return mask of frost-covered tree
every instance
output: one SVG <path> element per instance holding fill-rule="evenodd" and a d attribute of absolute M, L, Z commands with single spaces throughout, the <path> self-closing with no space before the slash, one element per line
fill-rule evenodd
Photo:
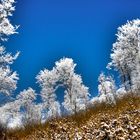
<path fill-rule="evenodd" d="M 136 63 L 134 71 L 133 69 L 131 76 L 132 74 L 132 88 L 133 92 L 139 93 L 140 89 L 140 51 L 139 49 L 138 54 L 136 58 Z M 139 48 L 140 50 L 140 45 Z"/>
<path fill-rule="evenodd" d="M 0 40 L 2 41 L 7 40 L 7 36 L 11 35 L 16 33 L 17 26 L 14 26 L 10 23 L 9 16 L 12 16 L 12 13 L 15 9 L 16 8 L 12 5 L 16 2 L 13 0 L 0 0 L 1 4 L 0 2 Z"/>
<path fill-rule="evenodd" d="M 16 72 L 12 72 L 12 70 L 10 68 L 10 64 L 12 64 L 17 57 L 19 53 L 18 53 L 14 56 L 13 57 L 10 53 L 6 53 L 5 49 L 6 48 L 1 45 L 2 41 L 7 40 L 7 37 L 12 34 L 16 33 L 16 31 L 17 27 L 15 27 L 10 23 L 9 16 L 12 16 L 12 13 L 14 10 L 15 9 L 13 5 L 14 4 L 14 0 L 1 0 L 0 7 L 0 84 L 0 93 L 5 93 L 3 94 L 9 95 L 12 91 L 16 89 L 16 85 L 17 83 L 18 77 Z"/>
<path fill-rule="evenodd" d="M 62 58 L 64 59 L 60 59 L 57 63 L 56 61 L 56 67 L 55 67 L 57 74 L 58 76 L 59 74 L 59 82 L 63 85 L 65 89 L 64 94 L 65 92 L 64 98 L 64 102 L 62 103 L 64 107 L 68 113 L 73 114 L 77 113 L 78 111 L 86 109 L 87 104 L 89 99 L 89 94 L 88 89 L 83 83 L 81 76 L 75 73 L 75 69 L 76 65 L 73 61 L 72 59 L 68 58 Z"/>
<path fill-rule="evenodd" d="M 73 60 L 69 58 L 64 58 L 62 59 L 61 59 L 55 63 L 55 67 L 50 71 L 45 69 L 44 71 L 41 71 L 37 77 L 38 82 L 40 85 L 42 89 L 41 94 L 42 94 L 42 98 L 47 104 L 50 112 L 53 114 L 51 110 L 53 109 L 55 113 L 54 113 L 55 115 L 60 113 L 60 105 L 58 101 L 56 101 L 56 90 L 61 86 L 65 88 L 64 102 L 62 103 L 64 107 L 69 114 L 72 114 L 85 109 L 89 98 L 89 94 L 88 89 L 87 87 L 83 85 L 82 79 L 80 75 L 75 74 L 75 68 L 76 64 L 74 64 Z M 57 114 L 56 112 L 57 110 Z"/>
<path fill-rule="evenodd" d="M 12 16 L 12 13 L 15 9 L 13 5 L 15 1 L 13 0 L 0 0 L 0 93 L 4 94 L 5 95 L 10 95 L 17 87 L 17 83 L 18 77 L 17 73 L 12 71 L 10 67 L 11 63 L 12 65 L 15 59 L 16 60 L 19 54 L 19 53 L 16 54 L 12 56 L 11 53 L 7 53 L 4 46 L 2 46 L 2 42 L 7 40 L 9 36 L 16 33 L 17 26 L 13 26 L 10 22 L 9 17 Z M 19 113 L 19 102 L 15 101 L 6 103 L 6 104 L 0 107 L 0 123 L 4 124 L 6 126 L 9 121 L 10 118 L 16 117 Z"/>
<path fill-rule="evenodd" d="M 0 87 L 0 93 L 3 93 L 7 95 L 11 95 L 9 94 L 16 89 L 17 85 L 18 76 L 16 72 L 12 72 L 12 70 L 11 70 L 9 65 L 12 64 L 17 57 L 18 56 L 18 52 L 15 56 L 13 56 L 9 53 L 7 53 L 6 54 L 5 49 L 4 47 L 0 47 L 0 84 L 1 82 Z"/>
<path fill-rule="evenodd" d="M 136 86 L 136 82 L 138 82 L 140 81 L 135 79 L 139 79 L 140 75 L 139 67 L 140 63 L 139 53 L 140 51 L 140 20 L 138 19 L 136 20 L 128 21 L 126 24 L 118 28 L 117 39 L 113 46 L 111 57 L 112 61 L 108 65 L 108 67 L 113 67 L 120 72 L 122 82 L 125 88 L 125 90 L 132 90 L 134 86 L 135 88 Z M 139 83 L 138 84 L 139 86 Z"/>
<path fill-rule="evenodd" d="M 98 79 L 99 83 L 98 88 L 99 94 L 99 98 L 103 100 L 105 101 L 103 102 L 111 103 L 115 103 L 115 97 L 116 89 L 115 82 L 111 76 L 106 76 L 102 73 L 101 73 Z"/>
<path fill-rule="evenodd" d="M 34 123 L 38 123 L 38 124 L 42 122 L 42 118 L 43 104 L 41 103 L 37 103 L 39 104 L 34 104 L 32 108 L 32 113 L 33 111 L 32 116 L 32 122 Z"/>
<path fill-rule="evenodd" d="M 41 119 L 42 115 L 41 113 L 42 109 L 42 105 L 41 103 L 37 104 L 34 102 L 33 102 L 36 98 L 36 94 L 34 90 L 30 88 L 27 89 L 29 90 L 25 90 L 18 95 L 17 96 L 15 100 L 11 102 L 6 103 L 6 104 L 1 107 L 0 108 L 0 112 L 1 114 L 0 119 L 1 125 L 11 127 L 22 127 L 28 124 L 28 125 L 30 124 L 37 123 L 41 123 Z"/>
<path fill-rule="evenodd" d="M 50 71 L 46 69 L 44 71 L 40 71 L 40 72 L 37 77 L 37 81 L 40 85 L 41 89 L 41 95 L 44 106 L 43 106 L 46 111 L 47 109 L 47 118 L 51 118 L 51 117 L 53 118 L 61 115 L 60 107 L 60 103 L 56 100 L 56 95 L 55 93 L 56 89 L 55 89 L 58 79 L 58 75 L 56 75 L 55 69 L 54 69 Z"/>
<path fill-rule="evenodd" d="M 37 106 L 36 106 L 34 102 L 36 99 L 36 95 L 35 91 L 31 88 L 26 89 L 28 90 L 24 90 L 17 96 L 17 100 L 20 102 L 20 105 L 21 113 L 22 111 L 24 115 L 22 116 L 24 116 L 23 119 L 24 124 L 31 124 L 35 122 L 36 120 L 36 115 L 35 117 L 36 111 L 40 111 L 39 110 Z M 36 109 L 38 110 L 35 111 L 35 109 Z"/>
<path fill-rule="evenodd" d="M 16 101 L 9 102 L 4 105 L 1 107 L 0 108 L 0 115 L 1 113 L 0 117 L 0 121 L 1 125 L 5 126 L 3 127 L 7 127 L 7 126 L 9 123 L 10 119 L 13 119 L 20 116 L 21 115 L 20 112 L 20 102 L 18 100 L 14 100 Z"/>

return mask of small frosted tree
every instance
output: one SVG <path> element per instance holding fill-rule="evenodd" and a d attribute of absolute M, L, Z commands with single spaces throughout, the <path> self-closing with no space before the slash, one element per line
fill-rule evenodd
<path fill-rule="evenodd" d="M 36 106 L 34 102 L 36 99 L 36 95 L 35 91 L 31 88 L 26 89 L 28 90 L 23 90 L 17 97 L 18 102 L 20 102 L 20 107 L 22 112 L 23 110 L 24 118 L 23 116 L 23 121 L 25 125 L 27 124 L 31 124 L 36 122 L 37 121 L 36 118 L 35 113 L 36 113 L 35 109 L 37 109 L 39 111 L 37 106 Z"/>
<path fill-rule="evenodd" d="M 133 90 L 133 87 L 138 87 L 134 85 L 136 85 L 136 81 L 140 81 L 135 79 L 139 79 L 140 75 L 139 73 L 140 73 L 138 69 L 139 69 L 140 63 L 139 55 L 140 53 L 140 21 L 138 18 L 137 20 L 129 21 L 124 25 L 118 28 L 117 39 L 113 46 L 111 57 L 112 61 L 108 65 L 108 67 L 113 67 L 120 72 L 122 82 L 124 86 L 126 91 L 131 90 Z"/>
<path fill-rule="evenodd" d="M 99 83 L 98 88 L 99 94 L 99 98 L 104 100 L 104 102 L 111 103 L 115 103 L 115 99 L 116 89 L 115 82 L 111 76 L 106 76 L 102 73 L 101 73 L 98 79 Z"/>
<path fill-rule="evenodd" d="M 2 126 L 6 128 L 9 123 L 9 120 L 12 119 L 13 119 L 20 116 L 21 115 L 20 112 L 20 102 L 16 100 L 15 101 L 9 102 L 7 103 L 1 107 L 0 108 L 0 115 L 1 113 L 0 118 L 0 122 Z"/>

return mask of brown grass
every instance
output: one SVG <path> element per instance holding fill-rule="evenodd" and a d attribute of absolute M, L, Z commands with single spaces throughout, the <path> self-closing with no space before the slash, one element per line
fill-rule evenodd
<path fill-rule="evenodd" d="M 64 124 L 68 124 L 69 127 L 79 127 L 79 129 L 82 125 L 87 123 L 89 119 L 93 118 L 91 119 L 98 124 L 99 117 L 101 121 L 101 119 L 105 119 L 106 118 L 101 116 L 109 116 L 114 118 L 118 116 L 122 113 L 128 111 L 138 109 L 140 109 L 140 97 L 134 97 L 130 94 L 129 96 L 123 97 L 123 99 L 117 101 L 116 104 L 117 105 L 108 105 L 104 103 L 100 104 L 96 104 L 93 108 L 92 106 L 88 108 L 86 112 L 81 112 L 76 115 L 59 118 L 51 120 L 48 122 L 42 125 L 40 124 L 29 125 L 24 128 L 26 129 L 11 130 L 7 131 L 7 137 L 11 140 L 22 140 L 22 139 L 26 140 L 26 136 L 27 137 L 34 134 L 37 131 L 39 131 L 43 133 L 45 131 L 46 134 L 49 135 L 54 131 L 59 131 L 57 124 Z"/>

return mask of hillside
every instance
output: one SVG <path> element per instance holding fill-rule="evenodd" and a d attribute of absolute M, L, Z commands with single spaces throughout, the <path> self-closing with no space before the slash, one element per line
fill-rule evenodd
<path fill-rule="evenodd" d="M 63 118 L 59 118 L 48 122 L 44 125 L 43 126 L 39 125 L 29 126 L 24 130 L 19 130 L 12 132 L 11 131 L 7 133 L 7 139 L 12 140 L 124 140 L 128 139 L 133 140 L 139 140 L 140 138 L 140 98 L 128 97 L 126 97 L 120 101 L 119 100 L 115 106 L 107 105 L 103 104 L 92 107 L 84 113 L 80 113 L 75 116 L 72 116 Z"/>

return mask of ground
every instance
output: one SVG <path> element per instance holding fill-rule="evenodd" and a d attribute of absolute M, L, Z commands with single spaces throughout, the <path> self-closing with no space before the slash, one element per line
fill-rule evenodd
<path fill-rule="evenodd" d="M 76 115 L 67 117 L 59 118 L 52 120 L 43 125 L 44 126 L 40 125 L 29 126 L 24 130 L 18 130 L 13 132 L 9 131 L 6 135 L 8 140 L 140 140 L 140 98 L 138 97 L 126 97 L 117 102 L 116 105 L 105 105 L 107 104 L 95 105 L 94 107 L 90 107 L 86 112 L 79 113 Z"/>

